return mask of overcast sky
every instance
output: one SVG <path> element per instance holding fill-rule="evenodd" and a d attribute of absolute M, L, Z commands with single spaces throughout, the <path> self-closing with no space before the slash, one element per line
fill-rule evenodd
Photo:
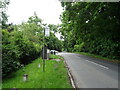
<path fill-rule="evenodd" d="M 8 7 L 7 14 L 9 15 L 8 22 L 10 23 L 12 22 L 14 24 L 18 24 L 22 22 L 23 21 L 27 21 L 30 16 L 33 16 L 34 12 L 36 11 L 36 12 L 38 16 L 38 17 L 42 19 L 44 23 L 51 24 L 59 24 L 62 22 L 59 19 L 60 15 L 63 11 L 63 7 L 62 9 L 61 4 L 58 0 L 10 0 L 10 3 Z"/>

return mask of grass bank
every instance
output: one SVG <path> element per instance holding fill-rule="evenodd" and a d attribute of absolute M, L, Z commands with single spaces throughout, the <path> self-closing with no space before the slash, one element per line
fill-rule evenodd
<path fill-rule="evenodd" d="M 115 60 L 104 57 L 103 57 L 99 55 L 92 54 L 83 52 L 73 52 L 75 53 L 88 56 L 101 59 L 104 60 L 116 63 L 120 63 L 120 60 Z"/>
<path fill-rule="evenodd" d="M 37 59 L 30 64 L 29 63 L 26 67 L 25 65 L 25 73 L 28 74 L 28 81 L 24 82 L 23 79 L 23 75 L 24 73 L 22 69 L 19 70 L 10 75 L 5 79 L 3 81 L 2 87 L 5 88 L 72 88 L 72 86 L 70 84 L 69 79 L 67 73 L 67 68 L 66 70 L 65 65 L 62 59 L 58 62 L 59 61 L 50 60 L 46 60 L 46 68 L 44 73 L 43 71 L 42 60 L 43 59 L 39 58 Z M 51 56 L 51 59 L 55 57 L 60 58 L 62 57 L 55 56 Z M 40 63 L 40 68 L 38 68 L 38 64 Z"/>
<path fill-rule="evenodd" d="M 52 59 L 59 59 L 63 60 L 63 57 L 59 56 L 60 55 L 51 54 L 49 58 Z"/>

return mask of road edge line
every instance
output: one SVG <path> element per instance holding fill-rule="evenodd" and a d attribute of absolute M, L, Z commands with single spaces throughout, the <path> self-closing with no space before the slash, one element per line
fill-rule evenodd
<path fill-rule="evenodd" d="M 76 85 L 73 77 L 67 64 L 65 60 L 64 60 L 66 67 L 68 71 L 68 77 L 69 75 L 70 82 L 72 86 L 72 87 L 76 89 L 78 87 Z"/>

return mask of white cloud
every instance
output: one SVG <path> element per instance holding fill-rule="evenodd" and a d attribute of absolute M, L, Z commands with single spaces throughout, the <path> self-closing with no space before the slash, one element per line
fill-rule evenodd
<path fill-rule="evenodd" d="M 60 15 L 61 14 L 63 10 L 62 11 L 61 2 L 60 4 L 59 0 L 10 0 L 10 5 L 8 6 L 8 10 L 7 12 L 9 16 L 9 18 L 8 19 L 10 23 L 13 22 L 15 24 L 21 23 L 23 21 L 27 21 L 28 19 L 28 17 L 32 16 L 36 10 L 37 15 L 42 19 L 43 19 L 43 22 L 49 24 L 56 24 L 61 23 L 59 19 Z"/>

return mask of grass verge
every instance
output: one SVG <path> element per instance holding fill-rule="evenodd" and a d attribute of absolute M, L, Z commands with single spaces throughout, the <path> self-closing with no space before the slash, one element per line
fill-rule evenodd
<path fill-rule="evenodd" d="M 75 53 L 88 56 L 101 59 L 104 60 L 116 63 L 120 63 L 120 60 L 115 60 L 104 57 L 97 55 L 92 54 L 83 52 L 73 52 Z"/>
<path fill-rule="evenodd" d="M 23 76 L 24 72 L 23 73 L 22 69 L 18 70 L 18 71 L 13 73 L 10 75 L 5 79 L 3 81 L 2 87 L 5 88 L 72 88 L 71 84 L 70 86 L 69 78 L 67 74 L 67 68 L 66 70 L 65 65 L 63 61 L 64 60 L 62 60 L 58 62 L 59 61 L 50 60 L 46 60 L 46 66 L 45 70 L 47 71 L 43 72 L 42 65 L 42 60 L 43 59 L 39 58 L 37 59 L 30 64 L 29 63 L 26 67 L 25 65 L 25 73 L 28 74 L 28 81 L 24 82 L 23 80 Z M 40 63 L 40 68 L 38 68 L 38 64 Z"/>
<path fill-rule="evenodd" d="M 59 56 L 60 55 L 50 54 L 50 59 L 59 59 L 63 60 L 63 57 Z"/>

